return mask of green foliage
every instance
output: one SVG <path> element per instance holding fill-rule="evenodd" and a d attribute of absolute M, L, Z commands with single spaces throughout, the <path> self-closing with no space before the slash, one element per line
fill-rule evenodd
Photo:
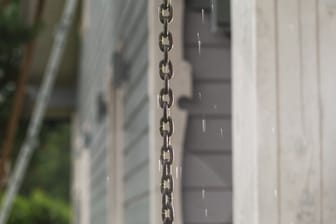
<path fill-rule="evenodd" d="M 46 195 L 40 191 L 36 190 L 28 197 L 17 197 L 14 204 L 8 223 L 9 224 L 69 224 L 71 217 L 71 212 L 69 206 L 62 202 L 51 198 Z"/>
<path fill-rule="evenodd" d="M 35 36 L 40 28 L 40 24 L 33 26 L 29 25 L 22 19 L 22 15 L 20 3 L 20 0 L 12 0 L 4 7 L 0 7 L 0 121 L 6 119 L 5 115 L 8 115 L 8 107 L 10 106 L 9 102 L 11 101 L 13 94 L 15 90 L 15 83 L 17 79 L 22 53 L 21 47 Z"/>
<path fill-rule="evenodd" d="M 51 196 L 55 198 L 59 198 L 65 201 L 69 201 L 70 195 L 70 129 L 68 123 L 56 122 L 57 123 L 48 122 L 43 126 L 40 138 L 40 143 L 36 150 L 32 159 L 31 165 L 28 169 L 22 187 L 22 192 L 26 195 L 30 194 L 36 187 L 46 192 Z"/>

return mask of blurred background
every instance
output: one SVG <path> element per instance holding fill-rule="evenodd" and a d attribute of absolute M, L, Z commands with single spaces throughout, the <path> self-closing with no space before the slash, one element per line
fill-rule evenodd
<path fill-rule="evenodd" d="M 175 125 L 171 143 L 174 149 L 174 162 L 171 168 L 174 184 L 174 224 L 333 224 L 336 217 L 336 177 L 333 173 L 336 141 L 335 97 L 336 73 L 336 2 L 332 0 L 234 0 L 171 0 L 174 20 L 169 26 L 173 39 L 174 46 L 169 56 L 173 64 L 174 76 L 170 84 L 174 97 L 174 106 L 170 112 Z M 162 112 L 159 93 L 164 84 L 159 75 L 159 62 L 165 58 L 159 48 L 159 35 L 164 28 L 159 19 L 161 0 L 0 0 L 0 195 L 1 199 L 0 224 L 9 223 L 60 224 L 64 223 L 93 224 L 161 224 L 162 209 L 160 152 L 163 141 L 159 131 Z"/>

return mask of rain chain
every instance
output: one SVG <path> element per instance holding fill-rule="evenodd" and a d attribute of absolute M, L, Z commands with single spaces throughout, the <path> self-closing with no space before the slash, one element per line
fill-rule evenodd
<path fill-rule="evenodd" d="M 170 110 L 173 104 L 173 93 L 170 87 L 170 81 L 173 75 L 173 68 L 171 60 L 169 58 L 169 52 L 172 48 L 173 42 L 172 34 L 169 30 L 169 25 L 173 18 L 173 9 L 170 0 L 163 0 L 163 2 L 160 6 L 159 11 L 159 15 L 160 21 L 163 25 L 163 30 L 159 36 L 159 45 L 160 49 L 163 53 L 163 58 L 159 64 L 160 77 L 165 83 L 160 91 L 159 98 L 159 104 L 164 114 L 160 120 L 160 134 L 163 139 L 163 144 L 161 150 L 160 160 L 162 168 L 161 188 L 162 200 L 162 220 L 163 224 L 172 224 L 174 220 L 173 199 L 173 178 L 172 174 L 173 152 L 173 148 L 171 144 L 171 137 L 173 133 L 173 121 L 170 115 Z"/>

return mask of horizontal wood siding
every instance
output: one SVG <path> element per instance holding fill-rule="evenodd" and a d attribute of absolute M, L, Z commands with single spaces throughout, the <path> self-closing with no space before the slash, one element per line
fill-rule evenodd
<path fill-rule="evenodd" d="M 80 205 L 80 209 L 85 206 L 89 206 L 89 214 L 90 220 L 82 221 L 86 223 L 104 224 L 111 223 L 109 219 L 109 202 L 110 175 L 109 170 L 108 151 L 112 149 L 107 143 L 110 135 L 109 126 L 110 121 L 108 116 L 102 117 L 98 120 L 98 95 L 106 99 L 106 89 L 110 83 L 107 83 L 111 65 L 112 45 L 111 43 L 113 38 L 111 22 L 113 12 L 112 3 L 104 1 L 83 1 L 83 22 L 81 39 L 80 68 L 78 88 L 78 102 L 77 113 L 79 117 L 80 128 L 80 132 L 85 138 L 85 148 L 89 149 L 90 157 L 89 165 L 90 167 L 89 172 L 86 177 L 89 183 L 89 200 L 88 205 Z M 80 172 L 74 175 L 84 175 Z"/>
<path fill-rule="evenodd" d="M 124 88 L 124 134 L 125 138 L 124 149 L 124 215 L 125 224 L 149 224 L 149 178 L 149 143 L 148 128 L 149 124 L 148 79 L 147 71 L 148 67 L 148 33 L 147 0 L 140 0 L 138 1 L 124 1 L 122 9 L 124 10 L 120 23 L 121 24 L 120 35 L 124 45 L 123 54 L 127 64 L 128 70 L 128 80 L 122 88 Z M 131 3 L 131 7 L 127 6 Z"/>
<path fill-rule="evenodd" d="M 217 224 L 232 223 L 232 165 L 231 150 L 232 146 L 231 141 L 231 93 L 230 42 L 223 33 L 210 33 L 209 15 L 206 9 L 204 25 L 202 22 L 202 16 L 201 12 L 202 6 L 209 7 L 209 3 L 203 4 L 207 1 L 187 1 L 185 20 L 185 59 L 191 63 L 193 72 L 193 85 L 194 93 L 192 99 L 180 99 L 180 106 L 186 109 L 189 114 L 186 135 L 183 168 L 183 215 L 185 224 Z M 201 44 L 200 55 L 199 53 L 197 32 L 199 33 Z"/>

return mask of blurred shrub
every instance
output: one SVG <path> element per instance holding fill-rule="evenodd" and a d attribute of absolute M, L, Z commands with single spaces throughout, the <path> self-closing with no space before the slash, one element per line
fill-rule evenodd
<path fill-rule="evenodd" d="M 22 197 L 17 197 L 14 203 L 14 205 L 9 219 L 8 224 L 70 224 L 71 214 L 70 207 L 66 204 L 58 200 L 53 199 L 49 197 L 41 191 L 35 190 L 30 196 L 26 198 Z"/>

